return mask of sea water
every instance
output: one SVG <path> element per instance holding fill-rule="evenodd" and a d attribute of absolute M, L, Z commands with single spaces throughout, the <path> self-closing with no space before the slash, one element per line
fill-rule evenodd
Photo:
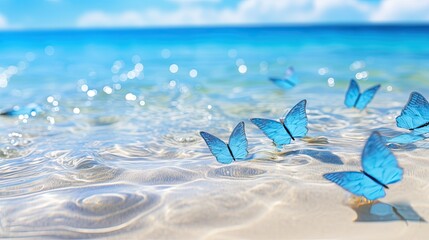
<path fill-rule="evenodd" d="M 429 227 L 423 220 L 429 218 L 429 142 L 424 140 L 410 144 L 394 144 L 390 146 L 404 170 L 404 180 L 391 186 L 377 208 L 361 207 L 350 194 L 322 177 L 323 173 L 345 170 L 360 171 L 360 155 L 366 140 L 372 131 L 377 130 L 388 138 L 408 131 L 396 127 L 395 120 L 413 90 L 429 98 L 429 28 L 425 26 L 343 26 L 318 27 L 302 26 L 296 27 L 199 28 L 104 30 L 21 31 L 0 32 L 0 108 L 5 112 L 20 108 L 25 109 L 14 116 L 0 116 L 0 238 L 62 238 L 172 239 L 297 238 L 310 239 L 331 238 L 366 239 L 423 237 L 429 235 Z M 296 140 L 279 151 L 248 119 L 255 117 L 278 119 L 301 99 L 307 99 L 308 138 Z M 251 161 L 223 165 L 217 162 L 199 135 L 199 131 L 209 132 L 226 141 L 235 125 L 244 120 Z M 350 78 L 356 79 L 362 90 L 380 83 L 381 89 L 365 110 L 346 109 L 343 102 Z M 281 89 L 267 80 L 272 76 L 283 77 L 288 66 L 293 66 L 299 83 L 290 90 Z"/>

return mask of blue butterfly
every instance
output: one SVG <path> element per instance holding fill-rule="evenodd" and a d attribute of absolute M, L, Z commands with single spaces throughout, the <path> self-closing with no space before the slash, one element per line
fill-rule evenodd
<path fill-rule="evenodd" d="M 346 93 L 344 104 L 349 108 L 354 107 L 360 110 L 363 110 L 369 103 L 373 98 L 376 93 L 380 87 L 380 85 L 373 86 L 362 93 L 360 93 L 360 91 L 359 87 L 357 83 L 354 79 L 351 79 L 349 87 Z"/>
<path fill-rule="evenodd" d="M 407 129 L 413 131 L 413 134 L 423 134 L 429 132 L 429 103 L 420 93 L 416 92 L 412 92 L 408 101 L 408 102 L 403 109 L 400 115 L 396 118 L 396 122 L 398 127 Z"/>
<path fill-rule="evenodd" d="M 367 141 L 362 154 L 362 158 L 361 162 L 363 171 L 357 172 L 349 171 L 328 173 L 323 175 L 325 178 L 337 184 L 348 191 L 359 196 L 363 196 L 369 200 L 374 200 L 385 196 L 384 188 L 388 189 L 388 185 L 399 181 L 402 179 L 403 171 L 399 166 L 395 157 L 385 145 L 381 135 L 377 132 L 373 132 Z"/>
<path fill-rule="evenodd" d="M 247 148 L 248 146 L 248 142 L 246 138 L 245 131 L 245 127 L 244 122 L 240 122 L 234 129 L 229 139 L 229 143 L 227 144 L 220 139 L 206 132 L 201 131 L 200 134 L 206 143 L 212 153 L 216 158 L 219 163 L 228 164 L 234 161 L 239 160 L 249 160 L 245 158 L 248 154 Z"/>
<path fill-rule="evenodd" d="M 268 119 L 256 118 L 252 118 L 250 121 L 263 131 L 263 133 L 275 143 L 278 148 L 282 148 L 283 145 L 290 144 L 291 140 L 295 140 L 295 138 L 303 137 L 308 133 L 307 124 L 308 122 L 306 112 L 306 100 L 302 100 L 293 107 L 289 112 L 284 119 L 280 119 L 280 122 Z"/>
<path fill-rule="evenodd" d="M 0 115 L 7 116 L 15 116 L 24 115 L 35 116 L 40 113 L 42 112 L 42 110 L 40 106 L 36 104 L 33 103 L 23 107 L 18 106 L 14 106 L 13 108 L 1 111 L 0 114 Z"/>
<path fill-rule="evenodd" d="M 285 76 L 284 78 L 270 77 L 269 76 L 269 80 L 273 82 L 274 84 L 283 89 L 289 89 L 295 87 L 298 82 L 298 80 L 294 73 L 294 69 L 291 67 L 289 67 L 286 71 Z"/>

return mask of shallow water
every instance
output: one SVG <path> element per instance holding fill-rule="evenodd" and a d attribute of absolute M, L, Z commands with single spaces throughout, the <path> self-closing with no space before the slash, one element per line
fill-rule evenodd
<path fill-rule="evenodd" d="M 428 140 L 391 147 L 404 171 L 404 180 L 391 186 L 382 202 L 396 207 L 403 218 L 394 212 L 389 219 L 385 204 L 375 212 L 350 203 L 350 194 L 322 177 L 324 173 L 343 170 L 360 170 L 360 154 L 367 138 L 374 129 L 389 137 L 407 132 L 395 126 L 395 121 L 412 90 L 429 97 L 429 32 L 427 27 L 298 27 L 294 28 L 265 28 L 161 29 L 110 31 L 0 32 L 0 98 L 3 109 L 35 103 L 42 110 L 35 116 L 0 117 L 0 236 L 23 238 L 90 238 L 201 238 L 205 239 L 266 238 L 318 239 L 323 238 L 373 239 L 388 238 L 422 238 L 429 233 L 429 226 L 421 219 L 429 219 Z M 248 120 L 252 117 L 277 119 L 301 99 L 306 99 L 309 124 L 308 138 L 297 140 L 278 152 L 271 142 Z M 252 160 L 225 165 L 217 163 L 198 133 L 207 131 L 226 140 L 238 121 L 244 121 Z M 362 90 L 379 83 L 383 86 L 365 111 L 346 109 L 343 104 L 344 95 L 351 77 L 357 78 Z M 300 82 L 294 89 L 281 90 L 266 79 L 270 76 L 282 76 L 288 66 L 294 66 Z"/>

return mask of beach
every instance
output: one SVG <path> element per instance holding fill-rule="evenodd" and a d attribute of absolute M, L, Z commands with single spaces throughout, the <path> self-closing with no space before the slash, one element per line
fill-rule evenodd
<path fill-rule="evenodd" d="M 429 143 L 427 139 L 408 144 L 387 144 L 404 170 L 403 180 L 390 186 L 385 197 L 369 205 L 323 177 L 325 173 L 340 171 L 360 171 L 362 150 L 368 137 L 376 130 L 387 139 L 410 131 L 396 127 L 395 120 L 408 100 L 410 93 L 416 90 L 429 99 L 429 63 L 428 26 L 389 26 L 209 27 L 110 30 L 0 31 L 0 94 L 1 110 L 8 111 L 16 106 L 38 109 L 29 112 L 0 118 L 0 238 L 48 238 L 171 239 L 424 239 L 429 233 L 429 209 L 428 164 Z M 308 132 L 306 137 L 295 141 L 279 150 L 249 119 L 254 118 L 279 119 L 302 99 L 307 99 Z M 239 121 L 244 121 L 250 161 L 237 161 L 227 165 L 217 162 L 198 132 L 206 131 L 226 141 Z M 362 91 L 377 84 L 382 87 L 364 110 L 345 108 L 344 99 L 351 78 L 357 79 Z M 282 89 L 270 82 L 268 77 L 282 77 L 291 65 L 299 81 L 292 89 Z"/>

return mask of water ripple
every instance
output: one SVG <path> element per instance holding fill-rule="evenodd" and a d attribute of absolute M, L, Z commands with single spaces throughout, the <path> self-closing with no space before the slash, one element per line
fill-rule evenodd
<path fill-rule="evenodd" d="M 112 185 L 102 184 L 102 185 L 73 188 L 47 192 L 32 196 L 15 199 L 16 205 L 4 206 L 5 200 L 0 200 L 0 204 L 3 205 L 2 212 L 2 224 L 3 231 L 0 236 L 7 237 L 54 237 L 81 238 L 98 237 L 127 229 L 131 226 L 139 223 L 139 219 L 148 214 L 160 204 L 160 197 L 155 194 L 143 191 L 133 185 L 119 184 Z M 20 206 L 27 206 L 25 209 Z"/>

